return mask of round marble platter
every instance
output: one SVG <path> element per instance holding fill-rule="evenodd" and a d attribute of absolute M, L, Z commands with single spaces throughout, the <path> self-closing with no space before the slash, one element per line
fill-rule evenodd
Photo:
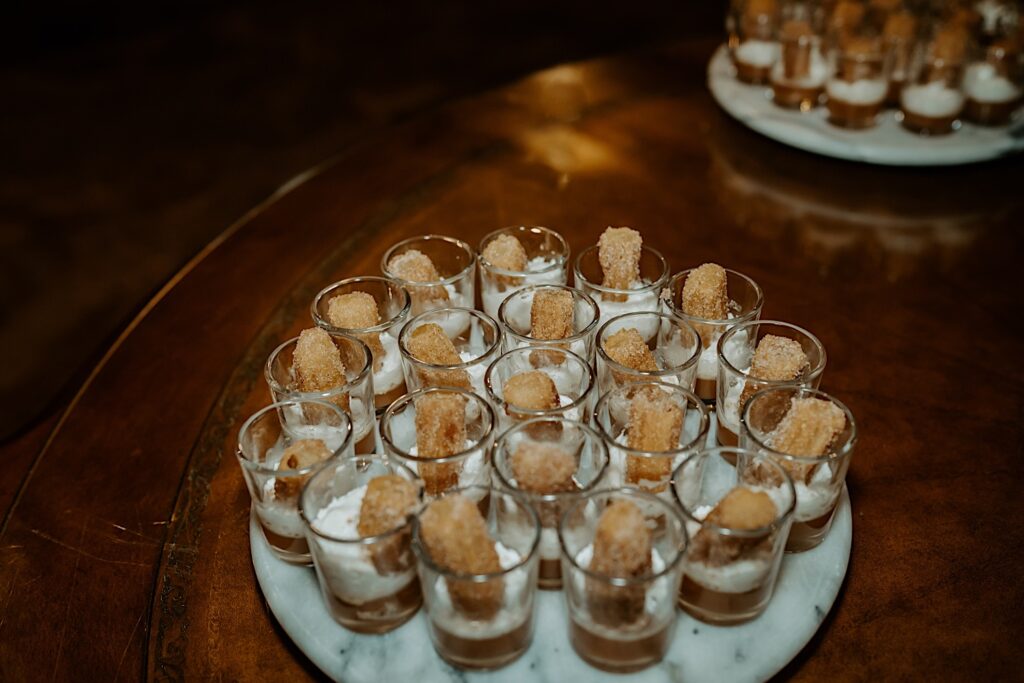
<path fill-rule="evenodd" d="M 783 668 L 810 640 L 829 611 L 839 591 L 847 569 L 852 544 L 852 515 L 848 492 L 844 486 L 831 531 L 822 544 L 809 552 L 785 555 L 775 593 L 765 612 L 751 623 L 722 628 L 702 623 L 681 611 L 671 651 L 659 665 L 627 676 L 602 672 L 589 666 L 575 654 L 568 640 L 566 608 L 562 592 L 537 590 L 533 645 L 522 657 L 499 671 L 469 672 L 451 667 L 435 653 L 428 634 L 425 614 L 422 609 L 402 627 L 386 635 L 361 635 L 346 630 L 332 619 L 324 605 L 313 568 L 291 565 L 274 557 L 256 521 L 250 520 L 251 553 L 257 579 L 273 614 L 298 647 L 330 678 L 347 683 L 386 683 L 415 680 L 419 683 L 466 681 L 519 683 L 524 680 L 553 681 L 634 681 L 638 683 L 675 682 L 699 683 L 727 680 L 766 680 Z M 707 440 L 713 445 L 715 419 Z"/>
<path fill-rule="evenodd" d="M 750 85 L 738 81 L 726 45 L 721 45 L 708 65 L 708 85 L 715 100 L 731 116 L 751 129 L 777 141 L 809 152 L 849 160 L 882 165 L 913 166 L 938 166 L 974 163 L 1024 151 L 1024 118 L 1019 118 L 1006 127 L 983 127 L 965 123 L 960 130 L 945 136 L 925 137 L 906 130 L 897 120 L 895 111 L 889 110 L 880 115 L 878 125 L 868 130 L 846 130 L 828 123 L 826 107 L 818 107 L 807 113 L 781 108 L 772 103 L 770 87 Z"/>

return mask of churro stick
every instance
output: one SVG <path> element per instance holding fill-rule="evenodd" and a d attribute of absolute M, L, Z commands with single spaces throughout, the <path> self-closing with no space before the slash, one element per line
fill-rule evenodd
<path fill-rule="evenodd" d="M 573 334 L 574 307 L 572 294 L 565 290 L 540 290 L 535 293 L 531 306 L 531 327 L 530 336 L 537 340 L 552 341 L 567 338 Z M 531 362 L 535 368 L 561 363 L 564 359 L 564 354 L 541 350 L 531 353 Z"/>
<path fill-rule="evenodd" d="M 312 328 L 301 331 L 293 355 L 293 369 L 298 390 L 302 392 L 319 393 L 330 391 L 346 385 L 347 379 L 341 354 L 330 335 L 320 328 Z M 349 394 L 345 393 L 328 399 L 347 412 L 349 408 Z"/>
<path fill-rule="evenodd" d="M 503 397 L 508 415 L 515 420 L 526 420 L 536 416 L 523 411 L 538 411 L 558 408 L 561 404 L 559 392 L 552 378 L 542 371 L 524 371 L 507 378 L 503 386 Z M 557 423 L 545 422 L 527 426 L 527 432 L 535 439 L 556 438 L 561 432 L 561 425 Z"/>
<path fill-rule="evenodd" d="M 501 566 L 494 542 L 477 505 L 459 493 L 435 501 L 428 506 L 419 519 L 421 540 L 433 562 L 448 571 L 466 574 L 488 574 L 500 572 Z M 479 583 L 446 576 L 447 588 L 454 607 L 467 618 L 484 620 L 492 618 L 501 607 L 504 594 L 504 581 L 499 576 Z"/>
<path fill-rule="evenodd" d="M 796 379 L 809 365 L 809 360 L 798 342 L 791 339 L 774 335 L 765 335 L 758 343 L 747 376 L 754 380 L 787 381 Z M 758 383 L 747 381 L 739 400 L 739 408 L 741 412 L 747 400 L 755 393 L 764 387 Z"/>
<path fill-rule="evenodd" d="M 603 286 L 614 289 L 627 290 L 640 281 L 639 261 L 641 256 L 642 238 L 639 232 L 626 227 L 618 228 L 608 227 L 598 240 L 599 260 L 603 273 Z M 626 301 L 626 295 L 604 294 L 605 300 L 618 301 Z"/>
<path fill-rule="evenodd" d="M 459 365 L 462 360 L 452 341 L 448 338 L 441 326 L 435 323 L 426 323 L 413 330 L 408 339 L 407 346 L 411 355 L 419 361 L 433 365 Z M 416 368 L 424 386 L 447 386 L 459 388 L 470 389 L 469 375 L 465 369 L 452 369 Z"/>
<path fill-rule="evenodd" d="M 751 531 L 768 527 L 773 523 L 777 515 L 777 509 L 769 494 L 742 486 L 737 486 L 728 492 L 707 515 L 704 521 L 720 528 Z M 690 558 L 714 566 L 721 566 L 739 559 L 746 554 L 763 550 L 770 553 L 771 535 L 769 530 L 764 535 L 752 537 L 724 536 L 718 530 L 703 526 L 694 535 Z"/>
<path fill-rule="evenodd" d="M 741 20 L 743 27 L 746 36 L 764 39 L 765 26 L 769 24 L 764 18 L 774 16 L 777 12 L 777 0 L 749 0 L 745 7 Z"/>
<path fill-rule="evenodd" d="M 320 439 L 302 439 L 294 442 L 285 449 L 277 466 L 278 471 L 303 469 L 324 461 L 331 457 L 332 453 Z M 276 498 L 290 498 L 298 495 L 308 476 L 300 477 L 295 476 L 287 479 L 276 478 L 274 482 L 274 493 Z"/>
<path fill-rule="evenodd" d="M 769 437 L 769 445 L 777 451 L 797 456 L 812 457 L 822 456 L 827 452 L 837 436 L 845 428 L 846 420 L 844 412 L 832 402 L 820 399 L 808 398 L 794 398 L 789 409 Z M 814 463 L 801 463 L 785 460 L 780 461 L 794 479 L 808 481 L 815 467 Z"/>
<path fill-rule="evenodd" d="M 845 51 L 847 55 L 865 58 L 881 53 L 881 47 L 875 38 L 860 36 L 854 36 L 847 39 L 845 43 Z M 866 60 L 854 59 L 841 60 L 842 68 L 840 75 L 844 80 L 852 82 L 871 77 L 872 68 Z"/>
<path fill-rule="evenodd" d="M 603 343 L 603 349 L 612 360 L 619 364 L 634 370 L 648 372 L 655 371 L 659 369 L 653 354 L 636 328 L 623 328 L 605 339 Z M 625 382 L 629 377 L 620 372 L 612 370 L 613 377 L 619 382 Z"/>
<path fill-rule="evenodd" d="M 727 275 L 725 269 L 714 263 L 706 263 L 692 270 L 684 283 L 681 295 L 681 308 L 686 315 L 712 320 L 724 320 L 728 318 L 728 304 Z M 708 348 L 715 339 L 715 327 L 706 325 L 695 324 L 704 348 Z"/>
<path fill-rule="evenodd" d="M 501 270 L 517 272 L 526 272 L 528 265 L 528 259 L 526 251 L 518 239 L 514 235 L 503 234 L 490 241 L 484 248 L 481 254 L 482 259 L 493 267 Z M 522 281 L 522 277 L 507 275 L 493 275 L 496 281 L 509 285 L 516 285 Z"/>
<path fill-rule="evenodd" d="M 432 392 L 415 399 L 415 424 L 418 456 L 428 458 L 442 458 L 462 452 L 466 447 L 466 401 L 463 396 L 452 392 Z M 421 463 L 418 468 L 428 494 L 438 495 L 459 485 L 459 466 L 455 463 Z"/>
<path fill-rule="evenodd" d="M 520 489 L 541 494 L 548 494 L 575 490 L 577 487 L 573 479 L 578 465 L 572 453 L 555 444 L 530 441 L 522 441 L 511 455 L 509 460 L 513 474 Z"/>
<path fill-rule="evenodd" d="M 391 258 L 387 265 L 387 269 L 395 276 L 407 282 L 439 282 L 442 278 L 431 259 L 425 254 L 415 249 L 410 249 Z M 439 302 L 449 301 L 448 291 L 440 284 L 433 285 L 407 285 L 412 303 L 412 310 L 415 315 L 438 306 Z"/>
<path fill-rule="evenodd" d="M 618 499 L 605 509 L 598 522 L 593 544 L 593 553 L 589 570 L 614 578 L 626 578 L 639 577 L 650 571 L 652 539 L 643 514 L 633 502 Z M 635 622 L 642 616 L 644 610 L 645 588 L 639 585 L 616 586 L 588 578 L 586 587 L 591 614 L 596 622 L 616 628 Z"/>
<path fill-rule="evenodd" d="M 368 484 L 361 506 L 357 528 L 361 537 L 378 536 L 405 525 L 409 517 L 415 510 L 417 502 L 417 487 L 411 482 L 395 474 L 387 474 L 373 478 Z M 409 534 L 407 529 L 369 546 L 369 553 L 378 573 L 385 574 L 408 570 L 411 564 L 408 550 Z"/>
<path fill-rule="evenodd" d="M 383 363 L 384 351 L 380 338 L 380 333 L 359 333 L 357 330 L 374 327 L 380 323 L 380 316 L 376 301 L 370 294 L 363 292 L 351 292 L 333 297 L 328 303 L 327 314 L 327 320 L 334 327 L 346 330 L 351 330 L 357 338 L 367 344 L 373 357 L 375 370 L 379 371 Z"/>
<path fill-rule="evenodd" d="M 789 20 L 784 22 L 780 30 L 780 40 L 783 52 L 782 61 L 785 77 L 792 80 L 801 79 L 809 75 L 811 67 L 812 46 L 809 41 L 800 39 L 813 37 L 813 30 L 808 21 L 798 20 Z"/>
<path fill-rule="evenodd" d="M 654 452 L 678 450 L 684 415 L 683 409 L 664 392 L 656 388 L 645 391 L 636 392 L 630 403 L 626 445 L 633 449 Z M 626 482 L 653 492 L 660 492 L 667 489 L 673 463 L 670 456 L 645 456 L 627 455 Z"/>

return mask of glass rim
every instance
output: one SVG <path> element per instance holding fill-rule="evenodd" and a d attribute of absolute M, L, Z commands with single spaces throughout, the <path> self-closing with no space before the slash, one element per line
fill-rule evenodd
<path fill-rule="evenodd" d="M 609 585 L 620 587 L 646 584 L 671 574 L 683 560 L 690 543 L 689 534 L 686 528 L 685 519 L 677 508 L 656 495 L 631 486 L 598 489 L 579 496 L 559 518 L 557 530 L 562 559 L 567 560 L 575 570 L 582 572 L 585 576 Z M 629 577 L 613 577 L 580 566 L 575 557 L 566 546 L 563 529 L 571 514 L 580 506 L 600 497 L 614 494 L 628 497 L 638 497 L 646 503 L 660 507 L 666 514 L 675 518 L 679 525 L 682 541 L 682 547 L 676 549 L 676 555 L 671 562 L 667 562 L 661 571 L 648 573 L 641 576 Z"/>
<path fill-rule="evenodd" d="M 279 476 L 285 477 L 304 476 L 314 472 L 338 456 L 350 446 L 353 439 L 353 428 L 350 416 L 333 403 L 319 399 L 297 398 L 288 398 L 283 400 L 274 402 L 258 410 L 246 419 L 239 430 L 236 445 L 236 456 L 244 468 L 260 474 L 274 473 L 275 478 Z M 333 450 L 331 457 L 324 461 L 317 462 L 302 468 L 291 470 L 281 470 L 252 460 L 246 453 L 242 443 L 242 435 L 250 431 L 256 421 L 265 417 L 272 411 L 279 414 L 280 410 L 287 406 L 307 403 L 322 407 L 327 407 L 344 419 L 344 426 L 345 435 L 339 447 Z"/>
<path fill-rule="evenodd" d="M 540 544 L 541 530 L 539 517 L 532 505 L 516 492 L 500 490 L 492 486 L 471 485 L 446 491 L 422 507 L 420 513 L 413 519 L 412 532 L 412 548 L 418 559 L 439 575 L 473 583 L 481 583 L 508 575 L 512 572 L 523 567 L 536 556 Z M 497 495 L 506 496 L 514 500 L 519 507 L 527 512 L 533 523 L 534 537 L 528 552 L 520 555 L 519 560 L 513 565 L 498 572 L 484 573 L 480 574 L 464 573 L 443 568 L 433 561 L 429 553 L 420 541 L 420 517 L 432 503 L 452 495 L 460 494 L 471 490 L 483 491 L 493 497 Z M 495 543 L 501 542 L 493 539 Z"/>
<path fill-rule="evenodd" d="M 440 464 L 457 462 L 467 459 L 481 449 L 485 451 L 490 448 L 489 440 L 493 442 L 496 420 L 493 408 L 486 400 L 475 393 L 457 387 L 425 387 L 401 396 L 389 405 L 380 418 L 379 430 L 382 442 L 389 457 L 393 452 L 396 457 L 414 462 Z M 412 454 L 395 444 L 385 427 L 390 424 L 400 410 L 412 403 L 421 396 L 437 392 L 455 393 L 478 402 L 481 407 L 481 414 L 486 414 L 488 423 L 486 432 L 470 446 L 454 454 L 437 458 Z"/>
<path fill-rule="evenodd" d="M 831 395 L 823 391 L 804 386 L 793 387 L 770 387 L 759 390 L 748 400 L 740 415 L 740 429 L 756 444 L 756 450 L 765 452 L 772 457 L 803 464 L 816 464 L 838 460 L 852 453 L 858 437 L 857 426 L 851 411 L 845 404 Z M 751 407 L 759 397 L 782 391 L 796 391 L 803 397 L 812 397 L 828 401 L 842 410 L 849 426 L 850 434 L 840 448 L 832 449 L 826 454 L 819 456 L 802 456 L 779 451 L 770 446 L 757 436 L 747 423 Z"/>
<path fill-rule="evenodd" d="M 580 264 L 584 256 L 600 248 L 595 244 L 581 251 L 576 257 L 573 268 L 574 278 L 574 284 L 579 281 L 586 283 L 587 287 L 591 288 L 598 292 L 612 294 L 637 294 L 660 289 L 668 281 L 669 273 L 666 259 L 656 250 L 646 245 L 641 245 L 641 252 L 645 251 L 653 255 L 660 264 L 661 272 L 659 276 L 646 285 L 633 289 L 618 289 L 608 287 L 592 282 L 582 274 Z"/>
<path fill-rule="evenodd" d="M 398 280 L 392 277 L 382 276 L 360 276 L 343 279 L 328 285 L 317 293 L 311 304 L 311 316 L 315 324 L 326 331 L 353 334 L 360 334 L 383 333 L 398 325 L 403 324 L 411 309 L 411 299 L 405 286 Z M 381 282 L 396 288 L 402 295 L 402 304 L 398 313 L 388 320 L 371 327 L 361 328 L 340 328 L 333 325 L 319 314 L 318 310 L 320 302 L 325 299 L 335 290 L 343 286 L 356 284 L 361 282 Z"/>
<path fill-rule="evenodd" d="M 764 384 L 769 387 L 803 385 L 806 381 L 815 379 L 823 373 L 827 360 L 827 354 L 824 346 L 817 336 L 803 328 L 791 323 L 775 320 L 762 320 L 758 319 L 745 322 L 731 327 L 722 334 L 716 345 L 716 357 L 719 362 L 734 373 L 748 379 Z M 820 353 L 819 362 L 812 368 L 802 373 L 800 377 L 790 380 L 771 380 L 758 378 L 750 376 L 747 371 L 738 370 L 723 353 L 726 341 L 736 335 L 741 329 L 745 330 L 756 325 L 773 325 L 790 329 L 804 335 L 811 340 Z"/>
<path fill-rule="evenodd" d="M 759 538 L 781 529 L 795 513 L 797 502 L 795 487 L 791 477 L 787 471 L 770 457 L 742 447 L 720 446 L 700 450 L 690 455 L 673 470 L 671 480 L 671 489 L 675 500 L 686 519 L 697 524 L 702 528 L 706 526 L 716 533 L 723 536 L 739 538 Z M 755 529 L 737 529 L 723 526 L 697 519 L 682 501 L 679 491 L 683 470 L 692 461 L 719 456 L 727 452 L 737 455 L 744 454 L 768 464 L 783 476 L 783 482 L 790 494 L 790 504 L 786 510 L 778 512 L 772 523 Z M 732 488 L 742 485 L 738 481 Z M 737 469 L 737 479 L 739 474 Z"/>
<path fill-rule="evenodd" d="M 445 307 L 427 310 L 413 317 L 404 324 L 398 336 L 398 345 L 403 359 L 419 367 L 440 370 L 450 370 L 467 369 L 479 363 L 501 349 L 501 332 L 496 321 L 484 312 L 475 309 L 464 307 Z M 424 362 L 414 357 L 407 347 L 406 341 L 416 327 L 412 324 L 423 318 L 445 312 L 460 312 L 476 318 L 483 324 L 491 328 L 494 334 L 494 339 L 483 352 L 467 361 L 449 365 Z"/>
<path fill-rule="evenodd" d="M 598 356 L 616 372 L 644 378 L 657 378 L 664 377 L 688 370 L 698 363 L 703 349 L 702 341 L 699 334 L 692 324 L 687 321 L 662 312 L 646 311 L 635 311 L 613 317 L 604 322 L 597 332 L 595 345 Z M 661 317 L 674 325 L 684 325 L 693 335 L 697 342 L 691 355 L 683 364 L 664 369 L 654 371 L 638 370 L 622 365 L 610 357 L 603 347 L 602 338 L 605 332 L 611 324 L 624 318 L 645 316 L 650 315 Z"/>
<path fill-rule="evenodd" d="M 588 400 L 595 386 L 594 372 L 583 358 L 570 350 L 553 345 L 533 345 L 512 349 L 498 356 L 486 369 L 483 379 L 487 399 L 503 407 L 512 408 L 516 413 L 535 417 L 554 416 L 559 413 L 578 407 Z M 504 359 L 511 356 L 529 354 L 535 351 L 553 351 L 565 354 L 579 364 L 587 374 L 587 382 L 586 386 L 579 396 L 566 405 L 550 409 L 532 409 L 522 408 L 506 402 L 503 398 L 498 396 L 492 386 L 492 379 L 495 366 Z M 544 372 L 540 367 L 533 370 Z"/>
<path fill-rule="evenodd" d="M 385 276 L 394 280 L 407 287 L 433 287 L 453 284 L 466 276 L 467 272 L 472 274 L 477 260 L 476 252 L 469 244 L 457 238 L 436 234 L 428 234 L 406 238 L 391 246 L 383 255 L 380 264 L 381 271 Z M 460 249 L 469 255 L 469 262 L 467 266 L 454 275 L 442 278 L 438 280 L 423 282 L 405 280 L 390 271 L 386 265 L 395 252 L 401 248 L 416 243 L 425 241 L 441 241 L 456 247 Z"/>
<path fill-rule="evenodd" d="M 279 393 L 291 397 L 327 398 L 351 391 L 351 386 L 359 384 L 371 374 L 373 363 L 372 354 L 367 344 L 351 334 L 323 330 L 333 337 L 339 337 L 359 345 L 363 350 L 365 357 L 364 365 L 354 378 L 350 379 L 346 378 L 346 384 L 328 390 L 316 392 L 306 392 L 288 389 L 281 385 L 274 376 L 272 369 L 274 362 L 284 349 L 293 344 L 297 344 L 299 337 L 295 336 L 278 345 L 270 354 L 264 366 L 264 372 L 265 378 L 271 390 L 275 395 Z"/>
<path fill-rule="evenodd" d="M 619 449 L 629 454 L 644 457 L 671 457 L 692 451 L 701 440 L 705 439 L 710 428 L 710 411 L 706 405 L 694 392 L 687 388 L 679 385 L 658 381 L 647 380 L 627 383 L 613 388 L 600 397 L 593 411 L 593 418 L 597 425 L 596 429 L 609 446 Z M 600 418 L 600 410 L 609 404 L 619 394 L 623 393 L 627 390 L 640 386 L 652 386 L 664 389 L 669 389 L 673 392 L 681 392 L 691 405 L 687 410 L 696 407 L 700 415 L 700 425 L 697 435 L 685 445 L 673 449 L 661 451 L 649 451 L 631 448 L 624 444 L 619 444 L 611 434 L 607 431 Z M 683 428 L 685 429 L 685 415 Z"/>
<path fill-rule="evenodd" d="M 529 499 L 544 502 L 554 502 L 576 497 L 584 493 L 599 490 L 595 487 L 601 483 L 610 465 L 610 454 L 606 443 L 599 433 L 588 425 L 578 420 L 560 417 L 537 417 L 519 423 L 508 429 L 496 440 L 492 460 L 492 468 L 502 485 Z M 603 462 L 592 482 L 586 487 L 577 491 L 564 491 L 542 494 L 523 489 L 509 480 L 495 463 L 498 453 L 504 453 L 508 450 L 506 440 L 514 433 L 526 430 L 527 426 L 536 425 L 542 423 L 557 423 L 578 428 L 594 440 L 603 454 Z"/>
<path fill-rule="evenodd" d="M 748 311 L 732 318 L 720 319 L 711 319 L 687 314 L 677 306 L 674 294 L 674 284 L 681 279 L 685 282 L 685 278 L 698 267 L 692 267 L 681 271 L 672 276 L 667 284 L 669 297 L 665 299 L 671 314 L 682 318 L 687 321 L 710 325 L 723 325 L 730 326 L 746 322 L 759 316 L 764 304 L 764 296 L 763 291 L 759 284 L 749 276 L 729 268 L 723 268 L 727 273 L 735 276 L 746 282 L 756 293 L 755 305 Z"/>
<path fill-rule="evenodd" d="M 370 536 L 355 538 L 345 538 L 332 535 L 317 529 L 307 515 L 304 504 L 305 497 L 313 481 L 331 471 L 331 465 L 325 465 L 311 475 L 302 488 L 298 502 L 298 510 L 306 529 L 318 537 L 333 542 L 353 545 L 370 545 L 398 534 L 411 526 L 413 519 L 423 504 L 425 486 L 418 475 L 401 462 L 390 462 L 385 454 L 374 453 L 353 456 L 334 463 L 333 473 L 337 473 L 338 468 L 343 467 L 351 463 L 356 464 L 371 462 L 379 462 L 404 471 L 417 488 L 417 503 L 414 510 L 407 515 L 404 523 L 381 533 Z"/>
<path fill-rule="evenodd" d="M 498 321 L 502 330 L 518 340 L 525 340 L 532 343 L 570 343 L 583 339 L 595 329 L 600 321 L 600 310 L 598 305 L 592 297 L 581 289 L 564 284 L 534 284 L 519 289 L 509 294 L 498 307 Z M 574 295 L 574 304 L 577 296 L 585 302 L 591 309 L 593 316 L 590 322 L 580 331 L 566 337 L 555 340 L 544 340 L 521 334 L 512 328 L 511 324 L 507 322 L 506 306 L 510 300 L 524 292 L 531 292 L 535 293 L 544 289 L 555 289 L 569 291 Z"/>
<path fill-rule="evenodd" d="M 532 275 L 546 274 L 560 268 L 568 263 L 570 255 L 570 249 L 567 242 L 561 234 L 547 227 L 532 225 L 510 225 L 490 232 L 481 239 L 478 260 L 481 267 L 491 273 L 508 276 L 519 277 L 526 277 Z M 516 271 L 500 268 L 490 263 L 483 255 L 485 245 L 498 236 L 513 230 L 531 232 L 537 232 L 553 236 L 562 248 L 555 256 L 555 262 L 537 270 Z"/>

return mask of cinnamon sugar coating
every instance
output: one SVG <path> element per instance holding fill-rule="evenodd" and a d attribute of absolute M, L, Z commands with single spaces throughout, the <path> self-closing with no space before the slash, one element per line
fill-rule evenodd
<path fill-rule="evenodd" d="M 774 521 L 778 513 L 773 501 L 766 493 L 739 486 L 725 495 L 704 520 L 719 527 L 751 531 L 767 527 Z M 769 555 L 772 550 L 771 530 L 766 531 L 764 535 L 751 538 L 732 536 L 724 536 L 709 527 L 702 526 L 694 536 L 689 555 L 691 561 L 698 561 L 713 566 L 721 566 L 740 559 L 752 559 Z"/>
<path fill-rule="evenodd" d="M 846 414 L 837 406 L 829 401 L 812 398 L 792 399 L 791 406 L 769 437 L 768 441 L 770 446 L 777 451 L 792 455 L 807 457 L 818 457 L 828 453 L 837 436 L 842 432 L 846 425 Z M 805 463 L 781 459 L 780 463 L 795 480 L 806 482 L 810 480 L 817 465 L 813 463 Z"/>
<path fill-rule="evenodd" d="M 724 320 L 728 318 L 728 304 L 727 275 L 725 269 L 714 263 L 706 263 L 694 269 L 687 277 L 681 293 L 681 306 L 684 313 L 693 316 L 713 320 Z"/>
<path fill-rule="evenodd" d="M 341 329 L 354 331 L 377 326 L 380 322 L 380 316 L 376 301 L 370 294 L 357 291 L 335 296 L 328 302 L 327 319 L 332 326 Z M 355 336 L 365 343 L 369 347 L 374 360 L 374 369 L 379 371 L 382 365 L 384 352 L 379 333 L 355 333 Z"/>
<path fill-rule="evenodd" d="M 285 449 L 277 466 L 278 471 L 303 469 L 325 461 L 332 456 L 332 453 L 320 439 L 302 439 L 294 442 Z M 285 479 L 276 478 L 274 484 L 275 497 L 286 498 L 297 496 L 308 476 L 300 477 L 296 476 Z"/>
<path fill-rule="evenodd" d="M 396 474 L 387 474 L 376 477 L 369 482 L 362 503 L 357 527 L 361 537 L 377 536 L 401 527 L 406 524 L 410 516 L 415 510 L 418 501 L 417 488 L 413 483 Z M 384 574 L 408 570 L 413 561 L 408 551 L 409 533 L 407 529 L 368 547 L 370 557 L 379 573 Z"/>
<path fill-rule="evenodd" d="M 540 290 L 535 293 L 531 306 L 531 337 L 540 340 L 558 340 L 571 336 L 573 329 L 573 321 L 574 313 L 572 293 L 566 290 Z"/>
<path fill-rule="evenodd" d="M 560 404 L 560 398 L 556 385 L 549 375 L 541 371 L 536 370 L 517 373 L 508 378 L 503 385 L 503 396 L 511 415 L 514 408 L 529 410 L 547 410 L 558 408 Z"/>
<path fill-rule="evenodd" d="M 629 290 L 632 285 L 640 280 L 639 262 L 641 257 L 642 237 L 639 232 L 626 227 L 618 228 L 608 227 L 598 240 L 599 260 L 603 273 L 603 286 L 615 289 Z"/>
<path fill-rule="evenodd" d="M 578 464 L 572 454 L 560 446 L 548 443 L 525 441 L 520 443 L 510 457 L 509 462 L 514 476 L 520 489 L 540 494 L 548 494 L 575 490 L 577 488 L 573 479 Z"/>
<path fill-rule="evenodd" d="M 627 435 L 627 445 L 632 449 L 656 452 L 668 451 L 678 448 L 684 417 L 683 409 L 663 391 L 653 387 L 648 390 L 637 392 L 630 402 Z M 639 485 L 646 490 L 660 492 L 667 489 L 673 463 L 671 457 L 626 455 L 626 481 L 630 484 Z"/>
<path fill-rule="evenodd" d="M 496 268 L 508 271 L 523 272 L 527 271 L 528 259 L 526 250 L 515 236 L 508 234 L 503 234 L 490 241 L 484 248 L 481 255 L 486 262 Z"/>
<path fill-rule="evenodd" d="M 408 282 L 439 282 L 442 278 L 432 260 L 425 254 L 415 249 L 410 249 L 400 254 L 393 256 L 387 265 L 387 269 L 397 277 Z M 412 309 L 415 314 L 427 310 L 438 302 L 449 301 L 449 293 L 443 286 L 439 285 L 407 285 L 412 303 Z"/>
<path fill-rule="evenodd" d="M 621 365 L 639 371 L 655 371 L 659 369 L 653 354 L 636 328 L 623 328 L 605 339 L 603 343 L 603 348 L 610 358 Z"/>
<path fill-rule="evenodd" d="M 750 378 L 773 381 L 787 381 L 796 379 L 809 365 L 809 359 L 798 342 L 789 338 L 768 334 L 759 341 L 747 374 Z M 762 388 L 755 383 L 748 382 L 741 395 L 739 405 L 741 410 L 752 395 Z"/>
<path fill-rule="evenodd" d="M 419 361 L 433 365 L 459 365 L 462 360 L 452 341 L 448 338 L 441 326 L 435 323 L 425 323 L 413 330 L 409 336 L 406 345 L 410 354 Z M 425 386 L 447 386 L 470 389 L 470 382 L 468 372 L 460 368 L 446 369 L 424 368 L 415 368 Z"/>
<path fill-rule="evenodd" d="M 415 424 L 418 456 L 426 458 L 443 458 L 465 451 L 467 438 L 466 425 L 466 398 L 453 392 L 432 392 L 415 399 Z M 437 495 L 457 486 L 459 479 L 459 467 L 457 463 L 419 463 L 419 472 L 427 492 L 432 495 Z"/>
<path fill-rule="evenodd" d="M 651 570 L 652 537 L 643 514 L 635 504 L 626 500 L 618 500 L 611 503 L 603 512 L 598 522 L 593 544 L 593 553 L 589 570 L 611 577 L 628 578 L 643 576 Z M 620 627 L 637 621 L 644 613 L 645 587 L 640 585 L 614 586 L 588 578 L 586 585 L 587 595 L 591 614 L 596 622 L 612 627 Z"/>
<path fill-rule="evenodd" d="M 344 386 L 347 382 L 346 369 L 341 357 L 341 353 L 328 333 L 320 328 L 310 328 L 300 332 L 293 356 L 293 369 L 298 390 L 302 392 L 315 393 L 326 392 Z M 349 396 L 345 394 L 329 399 L 347 412 L 349 406 Z"/>

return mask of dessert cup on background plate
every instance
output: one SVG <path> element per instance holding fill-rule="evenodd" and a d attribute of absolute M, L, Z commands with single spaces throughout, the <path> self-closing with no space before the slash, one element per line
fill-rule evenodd
<path fill-rule="evenodd" d="M 768 83 L 772 67 L 778 59 L 779 51 L 777 35 L 779 17 L 777 3 L 773 0 L 732 0 L 726 21 L 730 54 L 738 79 L 746 84 L 760 85 Z"/>
<path fill-rule="evenodd" d="M 563 346 L 590 362 L 593 358 L 595 333 L 599 323 L 600 312 L 597 304 L 592 297 L 578 289 L 562 285 L 536 285 L 525 287 L 512 294 L 504 300 L 498 310 L 498 319 L 503 335 L 503 349 L 507 351 L 526 346 L 557 344 Z M 564 336 L 553 339 L 539 338 L 533 328 L 532 314 L 534 298 L 539 293 L 552 293 L 565 292 L 572 298 L 572 319 Z"/>
<path fill-rule="evenodd" d="M 494 231 L 483 238 L 480 245 L 479 269 L 481 297 L 483 304 L 483 311 L 497 320 L 499 307 L 508 296 L 526 287 L 546 284 L 565 285 L 568 279 L 569 248 L 561 234 L 547 228 L 534 226 L 513 226 Z M 489 262 L 484 255 L 488 244 L 502 236 L 513 236 L 522 246 L 526 252 L 527 265 L 525 270 L 505 270 Z"/>
<path fill-rule="evenodd" d="M 701 340 L 695 328 L 686 320 L 658 312 L 627 313 L 607 320 L 597 332 L 596 362 L 599 391 L 603 394 L 617 387 L 636 381 L 658 381 L 674 384 L 693 390 L 702 348 Z M 651 353 L 656 369 L 637 369 L 616 361 L 608 351 L 605 345 L 609 338 L 625 329 L 634 329 Z"/>
<path fill-rule="evenodd" d="M 496 322 L 484 313 L 468 308 L 438 308 L 413 317 L 402 329 L 399 335 L 398 345 L 402 357 L 407 389 L 411 391 L 431 386 L 452 386 L 470 390 L 481 395 L 485 393 L 483 378 L 486 368 L 501 354 L 501 336 Z M 457 363 L 443 364 L 426 362 L 417 358 L 410 349 L 409 341 L 418 328 L 429 324 L 436 324 L 440 327 L 451 342 L 459 358 Z"/>
<path fill-rule="evenodd" d="M 411 314 L 417 315 L 431 309 L 454 307 L 475 308 L 475 296 L 476 254 L 468 244 L 455 238 L 438 235 L 427 235 L 406 239 L 394 245 L 386 251 L 381 260 L 381 271 L 385 276 L 396 280 L 408 290 L 411 300 Z M 428 279 L 407 279 L 395 270 L 395 258 L 411 252 L 418 252 L 430 260 L 437 277 Z"/>
<path fill-rule="evenodd" d="M 606 320 L 625 313 L 640 312 L 657 312 L 660 307 L 660 294 L 668 279 L 668 271 L 665 259 L 656 251 L 646 246 L 641 249 L 639 264 L 640 280 L 629 289 L 617 289 L 601 285 L 604 276 L 599 259 L 599 247 L 595 245 L 582 251 L 576 259 L 574 269 L 574 286 L 592 297 L 599 307 L 601 320 Z"/>

